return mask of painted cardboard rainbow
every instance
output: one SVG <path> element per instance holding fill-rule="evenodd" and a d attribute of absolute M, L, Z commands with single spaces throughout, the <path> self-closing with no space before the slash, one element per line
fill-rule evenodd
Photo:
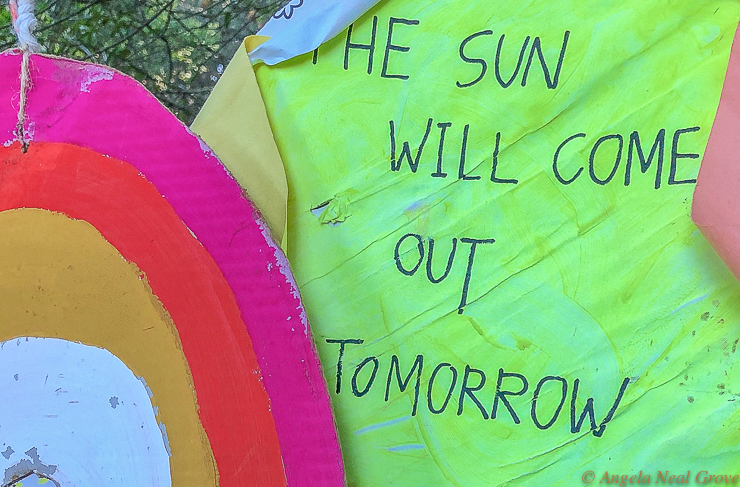
<path fill-rule="evenodd" d="M 342 485 L 343 468 L 325 385 L 298 292 L 285 259 L 249 201 L 212 152 L 138 83 L 108 68 L 33 54 L 29 60 L 32 80 L 25 129 L 31 145 L 24 154 L 13 133 L 17 117 L 20 53 L 11 50 L 0 55 L 0 138 L 6 142 L 0 149 L 0 343 L 1 472 L 4 486 L 26 475 L 61 485 L 212 486 Z"/>

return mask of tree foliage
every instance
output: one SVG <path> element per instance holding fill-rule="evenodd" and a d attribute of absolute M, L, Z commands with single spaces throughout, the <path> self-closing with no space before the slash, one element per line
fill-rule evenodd
<path fill-rule="evenodd" d="M 36 16 L 39 22 L 36 34 L 46 53 L 110 66 L 135 78 L 143 84 L 187 125 L 192 121 L 243 38 L 256 32 L 285 1 L 281 0 L 93 0 L 81 1 L 59 0 L 36 0 Z M 0 49 L 15 47 L 16 39 L 11 27 L 0 34 Z M 10 26 L 9 11 L 0 12 L 0 21 Z"/>

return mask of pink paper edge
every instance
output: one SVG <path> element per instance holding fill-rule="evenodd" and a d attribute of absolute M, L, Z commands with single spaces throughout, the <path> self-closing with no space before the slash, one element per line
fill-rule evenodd
<path fill-rule="evenodd" d="M 692 203 L 692 219 L 705 237 L 735 276 L 740 280 L 740 37 L 740 28 L 736 31 L 719 105 L 697 180 Z"/>
<path fill-rule="evenodd" d="M 285 258 L 238 185 L 208 147 L 182 124 L 136 81 L 107 67 L 33 54 L 31 58 L 32 90 L 29 94 L 26 129 L 28 137 L 33 141 L 72 143 L 124 161 L 135 167 L 156 187 L 215 260 L 234 292 L 258 359 L 274 417 L 289 486 L 345 486 L 343 464 L 329 396 L 300 296 Z M 17 122 L 20 58 L 16 50 L 0 53 L 3 99 L 12 101 L 0 114 L 0 133 L 6 146 L 16 139 L 13 132 Z M 251 280 L 258 276 L 275 284 L 262 295 L 263 306 L 258 309 L 247 298 Z M 121 122 L 116 128 L 116 137 L 111 137 L 106 126 L 110 112 L 117 113 Z M 262 259 L 261 252 L 268 252 L 270 261 L 267 267 L 257 266 Z M 159 140 L 168 140 L 167 151 L 158 149 Z"/>

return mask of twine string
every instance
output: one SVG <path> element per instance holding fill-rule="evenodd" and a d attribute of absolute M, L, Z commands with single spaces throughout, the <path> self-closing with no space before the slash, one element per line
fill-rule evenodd
<path fill-rule="evenodd" d="M 38 22 L 34 15 L 34 0 L 10 0 L 10 8 L 13 25 L 22 54 L 20 77 L 20 98 L 18 114 L 18 120 L 14 134 L 21 143 L 23 153 L 27 151 L 29 142 L 26 138 L 24 125 L 27 117 L 26 113 L 28 94 L 31 85 L 29 61 L 31 53 L 40 52 L 40 45 L 33 34 Z"/>

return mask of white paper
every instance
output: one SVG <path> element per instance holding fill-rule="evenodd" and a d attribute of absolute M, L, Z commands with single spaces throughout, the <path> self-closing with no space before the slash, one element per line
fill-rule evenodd
<path fill-rule="evenodd" d="M 257 34 L 271 38 L 249 53 L 252 63 L 263 62 L 270 66 L 313 50 L 342 31 L 380 0 L 291 0 L 287 5 L 276 12 L 273 16 Z"/>

